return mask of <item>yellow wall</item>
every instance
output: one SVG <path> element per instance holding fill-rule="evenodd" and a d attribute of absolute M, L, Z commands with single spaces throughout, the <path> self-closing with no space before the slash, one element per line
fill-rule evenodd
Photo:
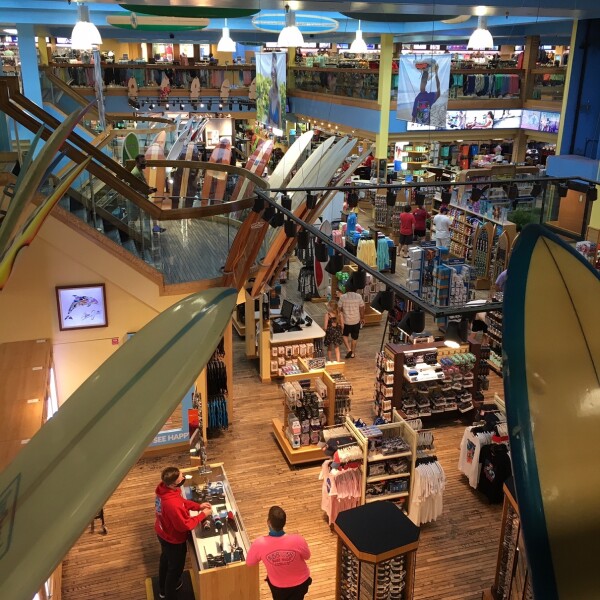
<path fill-rule="evenodd" d="M 7 285 L 0 293 L 0 342 L 46 338 L 52 339 L 60 403 L 64 402 L 82 382 L 122 344 L 126 333 L 137 331 L 168 306 L 180 300 L 183 296 L 159 296 L 158 286 L 120 260 L 51 216 L 29 248 L 22 250 Z M 104 328 L 67 331 L 59 331 L 55 286 L 105 283 L 109 327 Z M 119 338 L 119 345 L 112 345 L 112 338 Z"/>

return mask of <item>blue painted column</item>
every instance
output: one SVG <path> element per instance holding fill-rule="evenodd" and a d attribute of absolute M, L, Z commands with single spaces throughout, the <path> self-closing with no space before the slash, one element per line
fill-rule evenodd
<path fill-rule="evenodd" d="M 40 81 L 37 52 L 35 41 L 34 25 L 30 24 L 19 24 L 18 29 L 18 37 L 19 55 L 21 63 L 21 75 L 24 95 L 30 100 L 43 107 L 42 95 Z"/>
<path fill-rule="evenodd" d="M 563 122 L 560 134 L 560 154 L 575 155 L 592 159 L 600 159 L 600 151 L 598 122 L 600 118 L 600 78 L 597 73 L 600 60 L 600 19 L 574 21 L 572 40 L 571 41 L 568 72 L 569 76 L 566 99 L 563 104 L 562 115 Z"/>

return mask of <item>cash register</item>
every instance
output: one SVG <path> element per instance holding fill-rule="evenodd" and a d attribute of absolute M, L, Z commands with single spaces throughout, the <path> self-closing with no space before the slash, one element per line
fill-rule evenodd
<path fill-rule="evenodd" d="M 313 320 L 308 316 L 304 316 L 304 313 L 302 305 L 295 304 L 286 299 L 284 299 L 282 303 L 280 316 L 272 320 L 273 333 L 280 333 L 288 331 L 301 331 L 301 325 L 311 326 Z"/>

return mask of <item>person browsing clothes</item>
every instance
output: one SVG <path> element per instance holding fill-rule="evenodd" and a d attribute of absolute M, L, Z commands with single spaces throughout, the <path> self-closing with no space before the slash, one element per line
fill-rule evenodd
<path fill-rule="evenodd" d="M 267 522 L 269 531 L 268 535 L 257 538 L 251 545 L 246 557 L 246 564 L 250 566 L 256 565 L 262 560 L 267 572 L 267 582 L 271 591 L 273 600 L 303 600 L 312 582 L 306 560 L 310 559 L 311 553 L 306 540 L 299 534 L 287 534 L 284 530 L 286 523 L 286 512 L 278 506 L 272 506 L 269 510 Z"/>
<path fill-rule="evenodd" d="M 161 552 L 159 566 L 159 598 L 170 600 L 177 600 L 177 591 L 183 584 L 181 579 L 185 565 L 188 533 L 212 514 L 212 508 L 210 503 L 199 504 L 184 498 L 180 489 L 185 482 L 185 478 L 177 467 L 170 466 L 164 469 L 161 474 L 161 481 L 156 488 L 155 507 L 156 518 L 155 525 L 155 531 L 161 546 Z M 197 516 L 190 516 L 191 510 L 200 512 Z"/>
<path fill-rule="evenodd" d="M 361 295 L 354 291 L 348 290 L 339 298 L 338 307 L 342 318 L 343 326 L 343 341 L 347 351 L 345 358 L 355 358 L 355 352 L 361 327 L 364 325 L 365 307 L 364 301 Z"/>

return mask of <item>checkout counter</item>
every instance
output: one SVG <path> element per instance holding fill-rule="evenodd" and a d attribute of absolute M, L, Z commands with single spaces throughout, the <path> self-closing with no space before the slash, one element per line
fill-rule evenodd
<path fill-rule="evenodd" d="M 244 561 L 251 544 L 248 537 L 223 466 L 220 462 L 209 466 L 206 472 L 197 467 L 182 470 L 186 480 L 181 493 L 188 499 L 199 503 L 210 502 L 213 508 L 213 514 L 191 532 L 191 536 L 193 575 L 196 579 L 200 600 L 258 600 L 260 596 L 258 565 L 249 568 Z"/>

